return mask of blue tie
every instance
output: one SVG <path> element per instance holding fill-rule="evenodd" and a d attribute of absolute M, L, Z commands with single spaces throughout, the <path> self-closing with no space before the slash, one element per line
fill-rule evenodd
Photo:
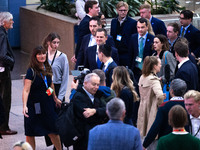
<path fill-rule="evenodd" d="M 139 55 L 138 55 L 142 60 L 143 58 L 143 52 L 144 48 L 143 43 L 144 38 L 142 37 L 140 37 L 139 48 Z M 141 62 L 138 62 L 138 69 L 139 67 L 142 71 L 143 61 L 143 59 Z"/>

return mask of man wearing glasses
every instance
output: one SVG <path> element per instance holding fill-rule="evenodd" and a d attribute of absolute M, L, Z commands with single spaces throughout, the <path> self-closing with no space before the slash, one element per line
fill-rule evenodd
<path fill-rule="evenodd" d="M 189 10 L 184 10 L 182 11 L 181 11 L 179 19 L 180 19 L 181 28 L 180 33 L 180 37 L 184 37 L 188 40 L 189 44 L 189 49 L 192 55 L 196 57 L 200 57 L 200 31 L 191 24 L 193 19 L 193 12 Z"/>
<path fill-rule="evenodd" d="M 126 2 L 120 1 L 116 6 L 118 16 L 111 21 L 111 31 L 110 33 L 114 40 L 115 41 L 115 45 L 118 50 L 119 56 L 119 65 L 128 66 L 129 61 L 128 63 L 129 57 L 128 52 L 129 42 L 132 34 L 137 33 L 137 29 L 136 28 L 137 22 L 131 18 L 127 16 L 129 7 L 128 4 Z"/>

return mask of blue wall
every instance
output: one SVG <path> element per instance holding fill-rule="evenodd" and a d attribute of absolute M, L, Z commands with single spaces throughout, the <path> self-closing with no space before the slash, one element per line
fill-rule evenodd
<path fill-rule="evenodd" d="M 13 16 L 14 23 L 13 28 L 8 31 L 9 40 L 12 47 L 20 47 L 20 25 L 19 14 L 19 10 L 20 6 L 25 6 L 26 4 L 26 0 L 0 0 L 0 11 L 9 11 Z"/>

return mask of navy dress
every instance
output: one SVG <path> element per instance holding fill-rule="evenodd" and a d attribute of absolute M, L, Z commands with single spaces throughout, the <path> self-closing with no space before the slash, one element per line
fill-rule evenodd
<path fill-rule="evenodd" d="M 28 113 L 29 117 L 24 117 L 25 131 L 25 135 L 28 136 L 42 136 L 47 135 L 51 133 L 57 133 L 56 130 L 55 124 L 57 117 L 57 115 L 55 111 L 55 103 L 52 95 L 50 96 L 49 97 L 46 93 L 46 86 L 41 76 L 37 75 L 36 74 L 35 78 L 32 71 L 30 67 L 27 71 L 26 78 L 26 79 L 33 80 L 28 98 L 27 105 L 28 109 Z M 40 103 L 41 112 L 40 114 L 36 114 L 35 111 L 35 103 Z M 50 79 L 52 78 L 47 76 L 48 87 L 49 85 L 50 87 L 52 80 Z"/>

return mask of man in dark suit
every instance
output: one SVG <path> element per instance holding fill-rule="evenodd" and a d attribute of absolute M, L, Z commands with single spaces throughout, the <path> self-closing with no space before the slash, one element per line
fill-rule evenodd
<path fill-rule="evenodd" d="M 175 44 L 174 48 L 175 52 L 176 59 L 179 61 L 178 67 L 178 71 L 176 73 L 175 78 L 179 78 L 185 81 L 187 85 L 187 90 L 198 90 L 198 72 L 196 67 L 191 61 L 188 57 L 188 53 L 189 49 L 188 44 L 181 41 L 177 41 Z"/>
<path fill-rule="evenodd" d="M 99 45 L 104 44 L 106 43 L 107 37 L 107 31 L 105 29 L 101 28 L 99 28 L 98 30 L 97 28 L 96 34 L 95 36 L 97 45 L 90 47 L 89 46 L 86 50 L 84 63 L 84 67 L 90 69 L 91 71 L 95 69 L 100 69 L 101 65 L 101 63 L 98 57 L 98 51 Z M 111 47 L 111 51 L 112 50 L 111 56 L 116 63 L 117 65 L 119 62 L 119 58 L 117 49 L 113 47 Z"/>
<path fill-rule="evenodd" d="M 118 13 L 118 16 L 111 21 L 111 31 L 110 33 L 113 38 L 115 42 L 115 45 L 118 50 L 119 56 L 119 65 L 128 66 L 129 51 L 128 50 L 129 42 L 132 34 L 137 33 L 136 24 L 138 23 L 127 15 L 129 6 L 128 5 L 126 2 L 121 1 L 117 4 L 116 8 Z"/>
<path fill-rule="evenodd" d="M 146 56 L 151 56 L 153 52 L 152 48 L 152 44 L 154 39 L 154 36 L 148 33 L 148 27 L 147 20 L 144 18 L 140 18 L 137 23 L 137 29 L 138 33 L 132 35 L 131 37 L 129 51 L 129 68 L 134 72 L 134 76 L 137 82 L 138 82 L 140 77 L 142 73 L 141 72 L 143 64 L 143 61 Z"/>
<path fill-rule="evenodd" d="M 0 97 L 2 98 L 2 102 L 5 110 L 5 121 L 0 127 L 0 134 L 5 135 L 17 134 L 17 132 L 15 131 L 10 130 L 9 125 L 9 116 L 11 104 L 11 78 L 10 71 L 12 71 L 14 66 L 15 61 L 12 49 L 9 43 L 8 38 L 8 30 L 12 28 L 13 28 L 13 23 L 14 23 L 12 14 L 11 14 L 8 12 L 1 12 L 0 15 Z"/>
<path fill-rule="evenodd" d="M 77 66 L 85 64 L 84 63 L 84 55 L 86 51 L 87 48 L 92 46 L 96 45 L 95 35 L 98 28 L 102 28 L 102 23 L 98 17 L 93 17 L 91 18 L 90 19 L 89 24 L 89 28 L 91 33 L 84 36 L 82 40 L 81 46 L 77 57 L 77 60 L 75 70 L 77 67 Z M 115 47 L 114 41 L 112 37 L 113 36 L 108 35 L 108 37 L 106 41 L 107 44 L 113 47 Z"/>
<path fill-rule="evenodd" d="M 106 112 L 108 115 L 110 119 L 108 123 L 101 125 L 99 125 L 90 130 L 89 134 L 88 149 L 89 150 L 142 150 L 141 140 L 140 137 L 139 130 L 133 126 L 126 124 L 122 123 L 125 116 L 126 111 L 124 102 L 120 99 L 118 98 L 114 98 L 108 102 L 106 106 Z"/>
<path fill-rule="evenodd" d="M 167 33 L 166 27 L 163 21 L 156 18 L 151 15 L 151 6 L 147 4 L 144 4 L 140 6 L 140 17 L 144 18 L 149 19 L 150 22 L 152 26 L 153 30 L 155 34 L 155 35 L 160 34 L 162 34 L 166 36 L 166 31 Z"/>
<path fill-rule="evenodd" d="M 179 19 L 180 19 L 181 28 L 180 33 L 180 37 L 184 37 L 188 40 L 189 44 L 189 49 L 192 55 L 196 57 L 200 57 L 200 31 L 191 24 L 191 23 L 193 19 L 193 12 L 189 10 L 185 10 L 181 11 Z"/>
<path fill-rule="evenodd" d="M 105 104 L 98 98 L 100 98 L 97 91 L 99 87 L 100 81 L 100 79 L 98 75 L 94 73 L 90 73 L 86 75 L 84 79 L 83 87 L 77 89 L 77 91 L 74 95 L 71 101 L 73 103 L 75 116 L 77 117 L 83 126 L 82 126 L 84 134 L 82 138 L 75 144 L 73 145 L 74 149 L 75 150 L 87 150 L 88 136 L 90 128 L 91 129 L 95 126 L 101 123 L 103 123 L 103 121 L 106 116 Z"/>
<path fill-rule="evenodd" d="M 187 87 L 186 82 L 180 79 L 173 79 L 170 85 L 170 94 L 172 98 L 171 97 L 170 101 L 162 103 L 158 109 L 155 120 L 146 136 L 144 140 L 143 145 L 144 148 L 155 149 L 157 145 L 157 141 L 154 141 L 157 135 L 159 138 L 168 134 L 172 132 L 172 128 L 168 123 L 168 113 L 173 106 L 176 105 L 182 105 L 180 106 L 184 107 L 184 102 L 183 95 L 185 94 Z"/>
<path fill-rule="evenodd" d="M 78 30 L 79 34 L 78 40 L 75 52 L 75 54 L 71 59 L 71 61 L 75 63 L 77 61 L 77 57 L 79 52 L 82 41 L 83 36 L 88 34 L 90 33 L 89 26 L 89 21 L 91 17 L 93 17 L 98 16 L 99 10 L 98 4 L 97 1 L 92 1 L 90 0 L 85 3 L 85 9 L 86 15 L 80 23 L 79 26 Z"/>
<path fill-rule="evenodd" d="M 105 72 L 106 78 L 106 86 L 109 87 L 110 87 L 112 82 L 112 78 L 113 70 L 117 65 L 113 60 L 111 56 L 111 47 L 109 45 L 105 44 L 104 45 L 100 45 L 98 51 L 98 56 L 101 62 L 103 62 L 101 69 Z"/>

